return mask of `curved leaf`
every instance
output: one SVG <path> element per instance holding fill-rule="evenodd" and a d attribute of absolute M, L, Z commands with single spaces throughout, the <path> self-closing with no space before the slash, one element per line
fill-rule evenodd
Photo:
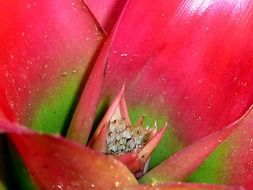
<path fill-rule="evenodd" d="M 216 185 L 198 184 L 177 183 L 176 183 L 174 184 L 170 184 L 158 185 L 152 186 L 153 185 L 148 186 L 148 185 L 143 186 L 145 185 L 134 186 L 123 188 L 123 190 L 243 190 L 243 188 L 239 187 L 228 186 Z"/>
<path fill-rule="evenodd" d="M 155 3 L 151 0 L 142 0 L 138 1 L 130 1 L 127 5 L 125 12 L 122 16 L 114 39 L 107 63 L 103 97 L 114 96 L 124 82 L 126 87 L 126 99 L 131 117 L 135 119 L 145 113 L 150 120 L 159 119 L 163 122 L 167 120 L 172 127 L 172 131 L 170 135 L 178 148 L 183 145 L 191 143 L 205 136 L 223 128 L 243 115 L 253 102 L 253 79 L 253 69 L 252 65 L 253 51 L 252 41 L 253 37 L 253 3 L 249 0 L 236 0 L 232 1 L 226 0 L 203 1 L 195 0 L 179 0 L 167 1 L 159 0 Z M 175 149 L 169 146 L 168 140 L 164 140 L 151 161 L 151 166 L 155 165 L 172 153 Z"/>
<path fill-rule="evenodd" d="M 7 133 L 12 142 L 20 155 L 25 165 L 37 188 L 42 189 L 111 189 L 116 186 L 118 187 L 137 184 L 135 177 L 132 174 L 126 167 L 116 160 L 110 157 L 100 154 L 80 145 L 64 139 L 60 137 L 38 134 L 27 131 L 27 130 L 11 124 L 1 122 L 0 127 L 1 131 Z"/>
<path fill-rule="evenodd" d="M 40 130 L 50 132 L 62 132 L 68 123 L 77 99 L 80 89 L 85 81 L 92 60 L 104 37 L 104 35 L 84 3 L 76 0 L 72 1 L 62 0 L 51 1 L 47 0 L 38 0 L 34 1 L 26 0 L 11 0 L 9 1 L 1 1 L 0 6 L 0 22 L 1 26 L 0 31 L 0 56 L 1 60 L 0 75 L 0 105 L 4 108 L 4 112 L 8 112 L 12 111 L 19 122 L 29 127 Z M 52 122 L 55 125 L 47 125 Z M 5 100 L 1 98 L 5 95 Z"/>
<path fill-rule="evenodd" d="M 98 21 L 99 23 L 105 31 L 107 33 L 109 33 L 116 22 L 123 8 L 127 1 L 128 0 L 85 0 L 90 10 L 91 10 Z"/>
<path fill-rule="evenodd" d="M 164 183 L 176 181 L 183 181 L 195 171 L 216 149 L 241 123 L 238 121 L 227 127 L 221 131 L 215 133 L 205 137 L 199 140 L 180 151 L 175 154 L 168 159 L 164 161 L 159 165 L 153 169 L 140 179 L 140 182 L 148 184 Z"/>
<path fill-rule="evenodd" d="M 218 148 L 193 174 L 193 175 L 188 178 L 188 181 L 200 182 L 213 183 L 234 184 L 239 185 L 243 185 L 246 189 L 251 190 L 253 187 L 253 127 L 253 107 L 252 107 L 247 115 L 240 119 L 240 122 L 236 128 L 233 132 Z"/>

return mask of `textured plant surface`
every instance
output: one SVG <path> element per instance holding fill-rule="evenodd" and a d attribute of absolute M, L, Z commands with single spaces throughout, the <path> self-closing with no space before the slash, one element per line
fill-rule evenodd
<path fill-rule="evenodd" d="M 117 0 L 57 0 L 53 1 L 45 0 L 0 0 L 0 158 L 0 190 L 13 189 L 76 189 L 173 190 L 234 190 L 241 189 L 252 190 L 253 184 L 253 2 L 249 0 L 155 0 Z"/>

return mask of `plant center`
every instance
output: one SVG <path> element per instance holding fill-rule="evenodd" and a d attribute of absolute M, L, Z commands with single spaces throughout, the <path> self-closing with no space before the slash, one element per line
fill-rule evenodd
<path fill-rule="evenodd" d="M 148 130 L 141 124 L 135 126 L 131 126 L 127 123 L 125 119 L 115 119 L 115 120 L 109 122 L 109 128 L 108 135 L 106 140 L 107 144 L 107 153 L 110 154 L 117 155 L 129 152 L 139 151 L 146 143 L 147 142 Z"/>

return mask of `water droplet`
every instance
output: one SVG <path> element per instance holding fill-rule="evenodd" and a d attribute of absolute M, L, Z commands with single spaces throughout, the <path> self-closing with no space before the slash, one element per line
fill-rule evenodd
<path fill-rule="evenodd" d="M 122 57 L 125 57 L 129 55 L 126 53 L 124 53 L 119 55 Z"/>
<path fill-rule="evenodd" d="M 77 71 L 76 70 L 72 70 L 72 74 L 75 74 Z"/>
<path fill-rule="evenodd" d="M 57 190 L 62 190 L 63 189 L 63 185 L 61 184 L 56 184 L 58 185 L 53 185 L 52 189 Z"/>
<path fill-rule="evenodd" d="M 95 186 L 95 184 L 91 184 L 91 187 L 94 188 Z"/>
<path fill-rule="evenodd" d="M 115 187 L 119 187 L 120 186 L 120 182 L 118 181 L 115 182 Z"/>
<path fill-rule="evenodd" d="M 46 70 L 48 68 L 48 64 L 45 64 L 44 67 Z"/>
<path fill-rule="evenodd" d="M 12 59 L 14 59 L 14 55 L 11 54 L 10 57 Z"/>
<path fill-rule="evenodd" d="M 64 77 L 65 77 L 69 74 L 67 72 L 63 72 L 61 75 Z"/>

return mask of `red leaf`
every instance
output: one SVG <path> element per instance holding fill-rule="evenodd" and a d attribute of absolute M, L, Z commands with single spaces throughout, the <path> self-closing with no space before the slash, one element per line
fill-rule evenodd
<path fill-rule="evenodd" d="M 175 128 L 182 138 L 189 143 L 220 129 L 239 118 L 247 110 L 253 101 L 253 82 L 252 78 L 253 74 L 252 60 L 253 56 L 253 13 L 253 6 L 251 0 L 237 0 L 233 1 L 223 0 L 205 1 L 179 0 L 167 1 L 159 0 L 155 3 L 151 0 L 142 0 L 138 1 L 130 1 L 127 5 L 125 12 L 118 27 L 108 60 L 105 81 L 104 94 L 115 94 L 123 83 L 126 83 L 126 99 L 129 103 L 130 111 L 143 106 L 149 115 L 156 113 L 167 118 Z"/>
<path fill-rule="evenodd" d="M 24 132 L 28 130 L 6 123 L 1 123 L 0 128 L 3 132 L 8 133 L 8 135 L 14 144 L 24 163 L 29 173 L 33 179 L 38 189 L 52 189 L 56 188 L 67 189 L 108 189 L 117 187 L 137 184 L 136 180 L 129 170 L 119 162 L 112 158 L 98 153 L 80 145 L 56 136 L 43 135 L 30 132 Z"/>
<path fill-rule="evenodd" d="M 197 176 L 202 176 L 215 175 L 220 172 L 222 177 L 221 182 L 225 184 L 232 184 L 241 185 L 247 189 L 250 190 L 253 188 L 253 127 L 252 129 L 253 123 L 253 107 L 251 107 L 249 113 L 240 119 L 238 125 L 233 132 L 226 141 L 225 141 L 220 145 L 217 153 L 213 155 L 211 161 L 215 161 L 222 162 L 215 167 L 211 167 L 209 171 L 202 168 L 202 164 L 199 169 L 200 170 L 195 171 L 193 175 L 191 176 L 190 181 L 195 181 L 202 182 L 206 180 Z M 209 164 L 212 165 L 208 159 L 203 165 L 204 168 Z"/>
<path fill-rule="evenodd" d="M 230 136 L 232 132 L 236 130 L 240 125 L 241 123 L 240 120 L 227 127 L 220 131 L 205 137 L 199 140 L 180 151 L 176 153 L 168 159 L 164 161 L 145 175 L 139 180 L 143 183 L 149 183 L 153 184 L 160 183 L 165 183 L 173 181 L 185 181 L 187 178 L 189 176 L 213 153 L 220 144 L 226 140 L 226 138 Z"/>
<path fill-rule="evenodd" d="M 4 113 L 8 112 L 11 118 L 16 117 L 18 121 L 27 126 L 46 131 L 50 131 L 59 132 L 63 127 L 72 110 L 71 109 L 74 105 L 83 80 L 87 77 L 88 68 L 104 36 L 101 30 L 91 14 L 83 2 L 75 0 L 74 1 L 60 0 L 53 1 L 47 0 L 38 0 L 34 1 L 26 0 L 11 0 L 9 1 L 1 1 L 0 6 L 0 22 L 1 26 L 0 31 L 0 56 L 1 60 L 0 75 L 0 106 L 4 109 Z M 54 128 L 49 126 L 47 128 L 43 125 L 54 122 Z"/>
<path fill-rule="evenodd" d="M 239 120 L 221 131 L 206 137 L 196 142 L 177 153 L 146 174 L 141 180 L 141 182 L 148 183 L 162 183 L 172 181 L 184 181 L 193 172 L 199 173 L 199 177 L 192 178 L 191 181 L 198 182 L 206 182 L 204 176 L 212 175 L 216 175 L 220 172 L 223 179 L 219 179 L 220 181 L 213 181 L 225 184 L 237 185 L 241 185 L 249 190 L 253 189 L 253 112 L 253 106 L 240 120 Z M 207 166 L 204 170 L 198 171 L 198 168 L 201 168 L 210 155 L 223 164 L 220 164 L 216 167 L 208 168 Z M 225 153 L 211 155 L 218 147 L 220 151 L 225 149 Z"/>
<path fill-rule="evenodd" d="M 127 1 L 128 0 L 85 0 L 90 10 L 91 10 L 101 26 L 102 26 L 106 33 L 110 33 L 110 32 L 112 28 L 113 27 L 122 11 L 123 8 Z"/>

